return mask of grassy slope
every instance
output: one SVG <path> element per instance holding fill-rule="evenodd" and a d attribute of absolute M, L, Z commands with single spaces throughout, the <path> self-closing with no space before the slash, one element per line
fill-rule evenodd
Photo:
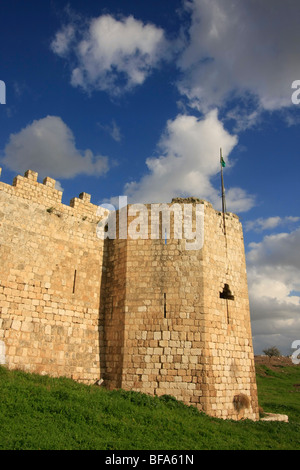
<path fill-rule="evenodd" d="M 159 398 L 133 392 L 110 391 L 94 386 L 88 387 L 63 378 L 57 379 L 28 374 L 18 371 L 10 371 L 0 366 L 0 449 L 41 449 L 52 450 L 56 449 L 133 450 L 160 450 L 237 449 L 299 449 L 300 420 L 299 387 L 294 385 L 300 384 L 300 367 L 284 367 L 275 372 L 264 366 L 258 366 L 258 379 L 259 401 L 264 411 L 288 414 L 290 423 L 271 422 L 227 421 L 210 418 L 192 407 L 188 407 L 167 396 Z"/>

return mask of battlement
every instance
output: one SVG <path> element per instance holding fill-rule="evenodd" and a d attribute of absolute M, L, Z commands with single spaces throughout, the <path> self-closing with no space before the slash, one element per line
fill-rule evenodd
<path fill-rule="evenodd" d="M 52 211 L 55 209 L 58 211 L 75 216 L 95 218 L 99 220 L 99 216 L 103 216 L 107 214 L 107 210 L 102 210 L 98 206 L 91 203 L 91 195 L 84 192 L 80 193 L 78 197 L 71 198 L 69 206 L 62 204 L 62 197 L 63 191 L 56 189 L 56 180 L 49 177 L 45 177 L 42 183 L 38 182 L 38 173 L 28 169 L 23 176 L 16 175 L 11 186 L 0 181 L 0 190 L 37 204 L 43 205 L 48 209 Z M 0 177 L 2 170 L 0 167 Z"/>
<path fill-rule="evenodd" d="M 67 213 L 74 216 L 97 218 L 97 220 L 108 215 L 109 211 L 96 205 L 91 203 L 91 195 L 85 192 L 81 192 L 78 197 L 71 198 L 69 206 L 62 203 L 62 197 L 63 191 L 56 189 L 56 180 L 49 177 L 45 177 L 42 183 L 38 182 L 38 173 L 28 169 L 24 174 L 24 176 L 18 175 L 14 177 L 12 185 L 6 184 L 0 181 L 0 190 L 24 199 L 44 206 L 51 212 L 55 209 L 60 212 Z M 183 205 L 188 204 L 202 204 L 214 211 L 221 216 L 221 212 L 214 209 L 211 203 L 205 200 L 193 197 L 181 198 L 183 197 L 172 198 L 172 202 L 167 205 L 171 206 L 177 204 Z M 227 211 L 224 218 L 228 219 L 233 218 L 239 220 L 239 217 L 235 214 Z M 3 169 L 0 166 L 0 178 Z M 151 205 L 147 204 L 148 208 Z M 69 211 L 71 207 L 73 210 Z"/>

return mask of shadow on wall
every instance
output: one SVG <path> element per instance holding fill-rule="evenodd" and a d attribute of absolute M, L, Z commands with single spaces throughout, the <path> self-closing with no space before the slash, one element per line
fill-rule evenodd
<path fill-rule="evenodd" d="M 103 385 L 110 389 L 121 388 L 122 384 L 122 378 L 124 354 L 124 310 L 125 290 L 126 280 L 124 274 L 125 266 L 123 260 L 124 259 L 126 264 L 126 257 L 123 252 L 124 248 L 118 241 L 107 238 L 104 240 L 103 253 L 102 278 L 100 288 L 99 329 L 100 369 L 100 376 L 103 381 Z"/>

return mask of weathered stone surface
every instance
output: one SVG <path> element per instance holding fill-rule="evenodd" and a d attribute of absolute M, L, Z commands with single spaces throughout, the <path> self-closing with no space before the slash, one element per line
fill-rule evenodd
<path fill-rule="evenodd" d="M 261 418 L 261 421 L 277 421 L 288 422 L 288 416 L 286 415 L 280 414 L 266 413 L 264 417 Z"/>
<path fill-rule="evenodd" d="M 225 218 L 226 232 L 222 215 L 206 202 L 195 198 L 174 200 L 182 207 L 187 203 L 204 208 L 204 245 L 198 250 L 186 250 L 185 239 L 178 239 L 171 225 L 171 236 L 167 241 L 162 233 L 159 239 L 151 239 L 151 217 L 144 213 L 144 218 L 149 224 L 139 238 L 119 237 L 103 240 L 96 235 L 97 223 L 107 214 L 91 203 L 89 194 L 81 193 L 79 198 L 73 198 L 68 206 L 61 203 L 62 193 L 55 189 L 55 180 L 45 178 L 43 184 L 37 182 L 38 174 L 29 170 L 23 177 L 17 175 L 12 186 L 0 182 L 0 339 L 5 349 L 5 360 L 8 367 L 57 376 L 63 375 L 91 384 L 104 379 L 103 385 L 109 388 L 121 387 L 155 395 L 169 394 L 216 417 L 235 419 L 258 419 L 258 409 L 244 248 L 242 228 L 237 217 L 227 213 Z M 236 410 L 233 400 L 239 393 L 249 397 L 249 407 Z M 129 214 L 128 225 L 137 217 Z"/>

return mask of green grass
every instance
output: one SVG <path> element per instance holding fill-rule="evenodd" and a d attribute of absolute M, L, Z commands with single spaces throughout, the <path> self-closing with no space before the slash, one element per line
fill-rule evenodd
<path fill-rule="evenodd" d="M 259 394 L 259 402 L 265 412 L 277 413 L 282 414 L 288 414 L 290 423 L 296 423 L 300 424 L 300 366 L 277 366 L 272 369 L 265 365 L 256 365 L 257 377 L 257 383 Z"/>
<path fill-rule="evenodd" d="M 289 423 L 240 421 L 226 421 L 212 418 L 167 396 L 158 398 L 135 392 L 110 391 L 94 386 L 86 386 L 64 378 L 57 379 L 16 371 L 10 371 L 0 366 L 0 450 L 176 450 L 192 450 L 205 449 L 210 450 L 245 449 L 299 449 L 300 421 L 299 387 L 294 386 L 300 383 L 300 367 L 286 367 L 275 372 L 263 366 L 259 366 L 257 376 L 260 404 L 265 412 L 283 413 L 289 415 Z"/>

